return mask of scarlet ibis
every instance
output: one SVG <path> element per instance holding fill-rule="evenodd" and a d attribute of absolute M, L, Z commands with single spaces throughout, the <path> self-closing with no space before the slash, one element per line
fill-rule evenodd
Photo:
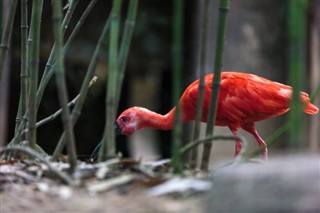
<path fill-rule="evenodd" d="M 217 126 L 228 126 L 234 136 L 238 137 L 238 128 L 241 128 L 253 135 L 261 148 L 264 159 L 267 159 L 268 153 L 266 144 L 257 131 L 255 126 L 255 122 L 284 114 L 290 109 L 290 102 L 292 90 L 290 86 L 276 82 L 251 74 L 236 72 L 222 72 L 221 77 L 220 94 L 218 100 L 217 114 L 215 124 Z M 169 130 L 173 128 L 174 124 L 175 107 L 170 110 L 167 114 L 162 115 L 142 107 L 135 106 L 127 109 L 117 118 L 115 126 L 118 134 L 129 135 L 140 129 L 149 128 L 164 130 Z M 196 109 L 198 94 L 199 80 L 196 80 L 188 86 L 179 100 L 179 104 L 181 108 L 181 122 L 187 122 L 195 119 Z M 201 119 L 202 122 L 207 122 L 210 98 L 212 87 L 213 74 L 209 74 L 205 76 L 205 89 L 203 107 Z M 316 114 L 319 110 L 315 105 L 311 104 L 307 93 L 301 91 L 301 101 L 304 107 L 304 112 L 308 114 Z M 239 154 L 241 147 L 241 141 L 235 140 L 235 158 Z"/>

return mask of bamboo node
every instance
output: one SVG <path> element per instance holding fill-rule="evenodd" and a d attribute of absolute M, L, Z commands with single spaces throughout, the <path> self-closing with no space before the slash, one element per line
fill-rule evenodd
<path fill-rule="evenodd" d="M 127 25 L 134 26 L 135 25 L 135 21 L 128 20 L 124 23 Z"/>
<path fill-rule="evenodd" d="M 219 7 L 219 10 L 222 12 L 228 12 L 230 8 L 228 7 Z"/>
<path fill-rule="evenodd" d="M 28 25 L 21 25 L 21 29 L 28 29 L 29 28 Z"/>
<path fill-rule="evenodd" d="M 0 48 L 3 49 L 9 49 L 10 46 L 7 44 L 0 44 Z"/>

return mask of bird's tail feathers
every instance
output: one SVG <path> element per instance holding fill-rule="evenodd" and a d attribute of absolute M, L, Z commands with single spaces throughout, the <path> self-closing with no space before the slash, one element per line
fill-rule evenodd
<path fill-rule="evenodd" d="M 301 100 L 305 105 L 304 112 L 307 114 L 317 114 L 319 112 L 319 108 L 316 106 L 310 103 L 310 100 L 308 94 L 304 92 L 301 92 Z"/>

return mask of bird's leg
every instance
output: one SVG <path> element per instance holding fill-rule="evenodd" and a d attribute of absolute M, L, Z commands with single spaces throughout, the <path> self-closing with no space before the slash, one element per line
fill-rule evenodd
<path fill-rule="evenodd" d="M 244 125 L 241 125 L 241 128 L 250 133 L 254 136 L 258 143 L 262 151 L 262 153 L 264 160 L 267 160 L 268 158 L 268 151 L 267 146 L 263 139 L 260 136 L 257 131 L 254 123 L 248 123 Z"/>
<path fill-rule="evenodd" d="M 235 152 L 234 157 L 237 158 L 242 148 L 242 146 L 241 142 L 237 139 L 235 141 Z M 233 134 L 234 136 L 238 138 L 239 137 L 238 134 L 237 128 L 229 127 L 229 128 Z"/>

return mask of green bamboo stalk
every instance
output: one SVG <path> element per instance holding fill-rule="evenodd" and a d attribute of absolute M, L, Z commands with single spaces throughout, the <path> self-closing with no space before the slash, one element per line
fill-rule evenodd
<path fill-rule="evenodd" d="M 311 94 L 310 99 L 310 100 L 312 104 L 315 100 L 315 99 L 320 97 L 320 82 L 319 82 L 317 87 L 315 91 Z"/>
<path fill-rule="evenodd" d="M 67 7 L 68 9 L 64 17 L 61 25 L 60 26 L 62 33 L 62 39 L 64 35 L 66 30 L 68 29 L 70 21 L 72 17 L 74 11 L 79 1 L 80 0 L 69 0 L 68 3 L 68 7 Z"/>
<path fill-rule="evenodd" d="M 1 13 L 0 18 L 0 41 L 2 41 L 3 29 L 3 2 L 4 1 L 0 2 L 0 15 Z"/>
<path fill-rule="evenodd" d="M 62 110 L 62 119 L 64 130 L 66 133 L 67 143 L 67 147 L 70 165 L 71 172 L 74 172 L 77 164 L 77 160 L 74 136 L 70 113 L 69 109 L 67 105 L 68 103 L 68 99 L 66 83 L 65 79 L 64 58 L 62 47 L 63 47 L 63 33 L 61 29 L 62 11 L 62 5 L 61 0 L 55 0 L 53 3 L 53 16 L 52 14 L 53 26 L 54 35 L 56 46 L 56 56 L 55 54 L 56 62 L 56 73 L 55 71 L 56 78 L 56 82 L 58 90 L 58 94 L 60 103 Z"/>
<path fill-rule="evenodd" d="M 204 94 L 204 90 L 205 84 L 204 80 L 205 76 L 205 68 L 207 63 L 208 43 L 208 34 L 210 18 L 211 13 L 210 12 L 210 2 L 211 1 L 207 0 L 201 3 L 202 9 L 204 12 L 202 15 L 202 22 L 201 41 L 200 52 L 201 50 L 200 63 L 199 70 L 200 74 L 197 104 L 195 122 L 193 132 L 193 141 L 195 141 L 199 139 L 200 133 L 200 121 L 202 113 L 203 108 Z M 191 162 L 192 160 L 191 166 L 195 168 L 197 166 L 196 164 L 198 156 L 198 147 L 194 148 L 196 149 L 191 150 Z"/>
<path fill-rule="evenodd" d="M 36 98 L 37 104 L 37 109 L 39 107 L 45 87 L 53 75 L 55 73 L 52 71 L 54 58 L 55 53 L 54 46 L 53 47 L 53 48 L 48 59 L 46 67 L 44 71 L 44 73 L 52 72 L 47 75 L 44 79 L 45 74 L 43 75 L 38 88 Z M 68 10 L 62 24 L 61 28 L 64 33 L 67 28 L 72 15 L 77 4 L 79 0 L 74 0 L 76 1 L 72 1 L 68 8 Z M 24 126 L 26 122 L 27 118 L 27 113 L 25 113 L 23 117 L 22 123 L 20 123 L 19 127 L 18 127 L 14 137 L 11 141 L 10 144 L 17 144 L 20 140 L 21 135 L 23 130 L 25 129 Z M 29 37 L 29 38 L 27 42 L 28 51 L 27 55 L 30 56 L 30 47 L 32 43 L 31 35 L 32 33 L 30 30 Z M 73 35 L 75 35 L 74 31 L 78 32 L 82 24 L 77 24 L 77 29 L 75 28 L 72 32 Z M 70 44 L 73 38 L 69 38 L 67 42 L 70 46 Z M 27 64 L 27 70 L 29 70 L 30 69 Z M 94 0 L 89 3 L 95 2 L 97 0 Z M 64 53 L 66 52 L 66 48 L 64 48 Z M 82 17 L 82 21 L 86 18 Z M 31 30 L 32 28 L 32 22 L 30 28 Z M 29 73 L 29 71 L 26 72 Z"/>
<path fill-rule="evenodd" d="M 31 20 L 31 27 L 30 31 L 32 40 L 30 53 L 31 52 L 29 65 L 30 69 L 30 80 L 29 103 L 29 114 L 28 118 L 29 140 L 31 148 L 36 148 L 36 119 L 37 115 L 36 102 L 36 92 L 38 84 L 39 59 L 40 39 L 40 28 L 42 9 L 43 4 L 43 0 L 34 0 L 33 3 L 32 13 Z"/>
<path fill-rule="evenodd" d="M 27 51 L 28 27 L 28 1 L 26 0 L 22 0 L 21 3 L 21 61 L 20 82 L 20 95 L 18 111 L 16 118 L 15 134 L 17 134 L 22 118 L 26 113 L 28 105 L 28 99 L 27 101 L 28 93 L 28 83 L 27 62 L 28 58 Z"/>
<path fill-rule="evenodd" d="M 116 111 L 115 107 L 116 103 L 115 100 L 117 85 L 117 76 L 119 68 L 118 63 L 118 42 L 119 38 L 120 12 L 121 8 L 122 0 L 114 0 L 111 13 L 111 23 L 110 38 L 109 55 L 108 78 L 107 86 L 106 105 L 106 121 L 102 146 L 99 153 L 99 161 L 104 160 L 109 156 L 115 155 L 115 135 L 113 126 L 115 118 Z"/>
<path fill-rule="evenodd" d="M 74 38 L 78 33 L 81 28 L 82 25 L 89 14 L 92 10 L 97 1 L 98 0 L 91 0 L 83 13 L 79 19 L 76 25 L 68 38 L 68 39 L 65 44 L 63 51 L 65 55 L 68 49 L 69 49 L 70 45 L 72 42 Z"/>
<path fill-rule="evenodd" d="M 290 140 L 290 144 L 291 149 L 296 149 L 300 148 L 304 145 L 303 142 L 306 135 L 305 128 L 305 120 L 303 114 L 303 107 L 300 100 L 300 91 L 304 89 L 306 66 L 306 21 L 307 7 L 308 1 L 302 0 L 297 0 L 293 1 L 288 1 L 288 43 L 289 43 L 287 56 L 288 56 L 289 83 L 293 88 L 291 104 L 291 109 L 289 113 L 289 121 L 291 125 L 289 130 Z"/>
<path fill-rule="evenodd" d="M 41 120 L 36 123 L 36 128 L 38 128 L 43 125 L 55 119 L 62 114 L 62 109 L 60 109 L 56 111 L 56 112 Z M 81 96 L 78 94 L 75 98 L 68 103 L 68 108 L 72 107 L 72 106 L 76 105 L 76 104 Z M 97 78 L 95 75 L 92 80 L 90 82 L 88 86 L 89 87 L 90 87 L 96 82 Z M 64 142 L 63 146 L 64 146 L 66 141 L 65 138 L 64 132 L 63 135 Z M 28 129 L 24 129 L 23 132 L 26 132 L 27 130 Z M 57 154 L 57 158 L 59 156 L 61 152 L 60 152 L 58 156 Z M 62 146 L 61 150 L 62 152 L 62 148 L 63 148 Z M 72 118 L 72 115 L 71 116 Z M 74 123 L 73 124 L 74 126 Z"/>
<path fill-rule="evenodd" d="M 48 83 L 52 77 L 55 71 L 54 66 L 56 58 L 55 59 L 56 51 L 56 45 L 54 44 L 49 56 L 47 63 L 40 82 L 39 87 L 37 91 L 36 102 L 37 100 L 37 108 L 38 110 L 43 94 L 45 89 Z M 61 26 L 60 25 L 62 32 L 62 36 L 64 36 L 65 32 L 68 27 L 70 20 L 75 9 L 79 1 L 80 0 L 73 0 L 69 6 Z"/>
<path fill-rule="evenodd" d="M 201 144 L 211 143 L 218 140 L 230 140 L 235 141 L 233 140 L 238 140 L 241 142 L 242 146 L 240 153 L 240 155 L 244 153 L 246 148 L 247 144 L 246 140 L 242 137 L 228 136 L 210 136 L 210 137 L 202 139 L 198 139 L 192 142 L 187 144 L 179 150 L 181 155 L 184 154 L 190 150 L 191 150 L 195 149 L 193 148 L 200 145 Z M 261 151 L 260 148 L 259 150 Z"/>
<path fill-rule="evenodd" d="M 11 35 L 13 26 L 14 20 L 17 4 L 17 0 L 12 0 L 10 1 L 9 2 L 9 10 L 7 20 L 5 26 L 5 28 L 1 37 L 0 52 L 0 79 L 1 81 L 2 72 L 4 64 L 4 62 L 6 58 L 8 50 L 10 46 Z"/>
<path fill-rule="evenodd" d="M 135 26 L 135 22 L 138 5 L 139 0 L 130 0 L 129 5 L 127 17 L 125 24 L 123 36 L 120 48 L 119 57 L 119 73 L 117 76 L 117 82 L 118 84 L 116 92 L 116 109 L 118 108 L 118 104 L 119 104 L 122 87 L 126 64 L 128 56 L 129 49 L 133 32 Z"/>
<path fill-rule="evenodd" d="M 0 147 L 6 146 L 5 145 L 5 143 L 7 139 L 7 128 L 8 124 L 7 120 L 8 114 L 8 105 L 9 95 L 10 89 L 9 91 L 10 83 L 10 70 L 11 72 L 10 66 L 10 62 L 9 57 L 6 57 L 3 68 L 3 76 L 1 80 L 0 81 Z"/>
<path fill-rule="evenodd" d="M 172 83 L 173 89 L 172 102 L 175 103 L 179 103 L 179 98 L 181 94 L 181 76 L 182 68 L 183 62 L 182 64 L 183 44 L 183 9 L 184 7 L 183 0 L 174 0 L 173 3 L 173 15 L 172 36 L 173 40 L 172 55 Z M 179 150 L 181 146 L 182 142 L 182 123 L 180 122 L 181 118 L 180 112 L 180 108 L 179 104 L 177 104 L 175 114 L 174 121 L 174 125 L 175 124 L 172 136 L 172 159 L 171 163 L 176 174 L 182 174 L 182 167 L 181 156 Z"/>
<path fill-rule="evenodd" d="M 75 125 L 81 113 L 82 109 L 87 93 L 88 82 L 92 77 L 94 74 L 97 62 L 98 62 L 98 57 L 101 51 L 101 47 L 105 44 L 107 43 L 107 33 L 110 25 L 111 17 L 110 15 L 105 23 L 103 30 L 99 38 L 98 43 L 95 49 L 94 53 L 92 57 L 87 71 L 79 93 L 80 97 L 73 110 L 72 111 L 72 124 Z M 65 138 L 65 133 L 63 133 L 60 138 L 58 143 L 54 151 L 52 158 L 53 161 L 58 159 L 66 143 Z"/>
<path fill-rule="evenodd" d="M 222 56 L 223 56 L 225 33 L 226 29 L 227 15 L 229 8 L 229 0 L 220 0 L 219 13 L 218 24 L 217 28 L 216 49 L 215 54 L 214 75 L 214 79 L 212 83 L 212 90 L 210 100 L 209 110 L 208 115 L 206 133 L 206 137 L 213 135 L 214 129 L 214 125 L 216 117 L 217 105 L 219 95 L 220 87 L 221 70 L 222 64 Z M 210 156 L 212 144 L 208 143 L 204 145 L 203 157 L 202 155 L 201 169 L 208 170 Z"/>
<path fill-rule="evenodd" d="M 0 50 L 0 147 L 4 146 L 7 139 L 7 126 L 8 102 L 9 94 L 10 76 L 9 59 L 8 54 L 9 44 L 10 46 L 12 28 L 14 20 L 14 16 L 17 4 L 17 0 L 9 2 L 9 13 L 7 18 L 2 17 L 1 21 L 5 20 L 5 28 L 2 32 L 4 35 L 0 34 L 1 39 Z M 1 6 L 3 6 L 3 2 L 1 2 Z"/>

